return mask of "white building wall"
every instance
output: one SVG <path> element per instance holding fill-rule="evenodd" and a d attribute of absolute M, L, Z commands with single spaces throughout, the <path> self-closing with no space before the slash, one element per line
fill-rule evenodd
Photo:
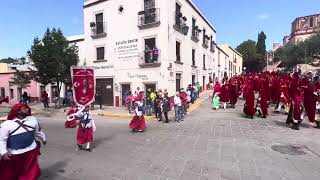
<path fill-rule="evenodd" d="M 200 85 L 203 85 L 203 76 L 205 76 L 205 84 L 209 83 L 209 73 L 216 71 L 217 61 L 217 51 L 214 53 L 210 51 L 210 44 L 208 49 L 202 48 L 202 33 L 200 33 L 198 44 L 191 40 L 192 20 L 193 16 L 197 21 L 196 25 L 201 29 L 205 28 L 208 36 L 213 36 L 213 41 L 216 41 L 216 33 L 209 26 L 188 3 L 187 0 L 180 0 L 176 1 L 168 0 L 155 0 L 156 8 L 160 8 L 160 26 L 141 30 L 137 27 L 138 23 L 138 12 L 143 10 L 144 5 L 143 0 L 110 0 L 88 7 L 84 8 L 84 41 L 80 41 L 76 43 L 79 48 L 80 65 L 82 65 L 86 59 L 87 66 L 91 66 L 96 68 L 96 79 L 103 78 L 114 78 L 114 87 L 119 86 L 124 83 L 130 83 L 132 92 L 138 87 L 144 90 L 144 84 L 151 83 L 155 83 L 158 89 L 162 89 L 167 88 L 171 96 L 176 90 L 176 73 L 182 73 L 181 86 L 185 88 L 192 82 L 192 74 L 196 75 L 196 82 L 199 81 Z M 144 49 L 144 38 L 156 37 L 156 45 L 160 50 L 159 61 L 162 63 L 160 67 L 141 68 L 139 65 L 139 60 L 142 56 Z M 93 39 L 91 36 L 90 22 L 95 22 L 95 14 L 103 12 L 107 36 L 99 39 Z M 174 30 L 173 26 L 175 22 L 175 2 L 181 3 L 183 16 L 187 17 L 187 25 L 189 29 L 188 35 L 186 36 Z M 116 44 L 119 42 L 138 39 L 138 42 L 133 44 L 137 45 L 137 50 L 133 51 L 132 58 L 121 59 L 118 51 L 119 45 Z M 105 61 L 96 62 L 96 47 L 105 46 Z M 181 41 L 181 60 L 182 64 L 175 63 L 176 59 L 176 40 Z M 196 64 L 197 68 L 192 68 L 192 48 L 196 49 Z M 121 96 L 121 89 L 114 88 L 114 96 Z M 203 69 L 203 54 L 206 54 L 206 70 Z M 124 9 L 123 14 L 117 11 L 121 5 Z M 84 2 L 87 5 L 95 0 L 89 0 Z M 172 70 L 167 69 L 172 64 Z"/>

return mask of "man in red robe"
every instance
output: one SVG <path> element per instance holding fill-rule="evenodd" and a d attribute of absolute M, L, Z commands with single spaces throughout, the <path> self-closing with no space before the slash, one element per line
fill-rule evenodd
<path fill-rule="evenodd" d="M 316 107 L 317 95 L 315 89 L 315 82 L 310 82 L 310 80 L 305 79 L 305 83 L 303 87 L 304 91 L 304 105 L 306 113 L 310 122 L 314 125 L 315 121 Z"/>
<path fill-rule="evenodd" d="M 220 99 L 220 100 L 223 104 L 223 108 L 226 109 L 227 102 L 228 104 L 229 102 L 229 92 L 228 87 L 227 80 L 224 80 L 224 82 L 221 88 Z"/>
<path fill-rule="evenodd" d="M 260 103 L 262 114 L 262 118 L 266 118 L 268 114 L 268 104 L 267 100 L 268 94 L 267 95 L 268 89 L 268 87 L 267 80 L 263 79 L 260 83 L 260 92 L 259 90 L 260 96 Z"/>
<path fill-rule="evenodd" d="M 256 111 L 255 112 L 254 101 L 255 98 L 254 93 L 253 81 L 254 80 L 250 79 L 246 82 L 243 92 L 243 95 L 245 99 L 244 112 L 246 115 L 248 117 L 252 119 Z"/>
<path fill-rule="evenodd" d="M 237 80 L 235 79 L 231 79 L 229 84 L 228 86 L 229 92 L 230 104 L 232 108 L 235 108 L 235 104 L 237 103 L 239 93 L 238 91 L 237 84 Z"/>

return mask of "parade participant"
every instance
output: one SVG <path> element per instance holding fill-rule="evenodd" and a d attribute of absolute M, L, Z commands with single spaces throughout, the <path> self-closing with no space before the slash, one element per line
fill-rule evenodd
<path fill-rule="evenodd" d="M 183 118 L 186 113 L 187 115 L 188 104 L 187 99 L 188 101 L 188 96 L 185 90 L 184 89 L 183 87 L 180 91 L 180 98 L 182 102 L 182 115 L 184 116 L 182 116 Z"/>
<path fill-rule="evenodd" d="M 39 178 L 41 174 L 41 171 L 38 162 L 38 156 L 40 153 L 40 143 L 36 139 L 41 140 L 46 145 L 46 139 L 45 135 L 40 126 L 36 118 L 31 115 L 31 109 L 25 104 L 15 104 L 12 108 L 8 115 L 7 120 L 1 124 L 0 133 L 0 180 L 35 180 Z"/>
<path fill-rule="evenodd" d="M 68 119 L 70 115 L 74 114 L 79 111 L 78 110 L 75 106 L 75 103 L 73 102 L 71 102 L 71 108 L 68 110 L 67 115 L 67 121 L 65 123 L 65 128 L 75 128 L 77 125 L 78 116 L 77 118 L 76 116 L 71 119 Z"/>
<path fill-rule="evenodd" d="M 226 78 L 224 79 L 223 80 L 223 84 L 221 88 L 220 96 L 220 100 L 223 105 L 223 108 L 226 109 L 227 105 L 228 102 L 229 104 L 229 93 L 227 81 L 227 78 Z"/>
<path fill-rule="evenodd" d="M 309 120 L 311 124 L 309 125 L 313 126 L 315 125 L 315 121 L 316 107 L 317 96 L 315 92 L 315 81 L 311 82 L 310 79 L 304 79 L 304 82 L 302 87 L 304 90 L 304 96 L 303 100 L 306 113 Z M 309 74 L 309 76 L 311 75 L 313 74 Z"/>
<path fill-rule="evenodd" d="M 281 93 L 279 103 L 277 109 L 276 113 L 277 112 L 280 112 L 282 107 L 284 106 L 287 114 L 288 112 L 288 106 L 290 97 L 289 96 L 288 87 L 286 82 L 284 81 L 286 80 L 282 80 L 280 84 L 281 84 Z"/>
<path fill-rule="evenodd" d="M 259 89 L 260 96 L 259 94 L 260 98 L 260 105 L 262 114 L 261 118 L 266 118 L 268 114 L 268 104 L 267 100 L 268 92 L 267 94 L 268 90 L 268 86 L 267 81 L 266 79 L 262 79 L 260 82 L 260 91 Z"/>
<path fill-rule="evenodd" d="M 129 125 L 129 128 L 131 128 L 133 132 L 139 131 L 137 132 L 142 132 L 146 129 L 146 125 L 144 117 L 143 106 L 142 99 L 140 99 L 144 96 L 137 96 L 135 99 L 135 105 L 134 103 L 135 109 L 135 115 L 131 121 Z"/>
<path fill-rule="evenodd" d="M 297 130 L 299 130 L 299 126 L 303 119 L 303 94 L 302 92 L 298 92 L 295 94 L 295 98 L 294 96 L 292 106 L 293 120 L 293 124 L 292 129 Z"/>
<path fill-rule="evenodd" d="M 84 107 L 83 107 L 77 112 L 76 113 L 71 115 L 69 118 L 70 119 L 77 117 L 80 119 L 76 121 L 79 123 L 79 124 L 77 132 L 77 140 L 78 148 L 81 150 L 86 150 L 90 152 L 92 151 L 90 147 L 91 141 L 92 143 L 94 138 L 92 133 L 96 131 L 96 127 L 95 122 L 93 118 L 92 114 L 90 111 L 90 106 L 88 105 Z M 83 148 L 83 144 L 84 146 L 86 143 L 86 148 Z"/>
<path fill-rule="evenodd" d="M 254 94 L 253 81 L 252 79 L 248 79 L 243 89 L 243 95 L 245 100 L 244 109 L 245 110 L 243 110 L 247 117 L 253 119 L 253 117 L 256 111 L 255 112 L 254 99 L 255 99 Z"/>
<path fill-rule="evenodd" d="M 231 79 L 229 84 L 228 85 L 229 92 L 230 104 L 232 108 L 235 108 L 235 104 L 237 103 L 239 93 L 237 87 L 237 81 L 235 79 Z"/>
<path fill-rule="evenodd" d="M 212 97 L 213 107 L 215 110 L 219 109 L 220 95 L 221 90 L 221 86 L 217 78 L 215 80 L 216 82 L 214 88 L 213 94 Z"/>

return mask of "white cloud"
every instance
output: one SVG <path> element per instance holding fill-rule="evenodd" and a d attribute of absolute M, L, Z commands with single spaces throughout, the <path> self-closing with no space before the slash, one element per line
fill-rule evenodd
<path fill-rule="evenodd" d="M 262 13 L 258 15 L 258 18 L 261 20 L 265 20 L 270 18 L 270 15 L 267 13 Z"/>

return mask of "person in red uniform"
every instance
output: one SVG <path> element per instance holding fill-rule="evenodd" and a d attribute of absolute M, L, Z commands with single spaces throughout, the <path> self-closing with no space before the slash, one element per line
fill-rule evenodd
<path fill-rule="evenodd" d="M 71 118 L 73 119 L 67 119 L 67 121 L 65 123 L 65 128 L 75 128 L 77 125 L 77 120 L 78 120 L 80 119 L 76 116 L 75 116 L 73 117 Z M 67 114 L 67 118 L 71 115 L 76 113 L 77 111 L 78 113 L 78 109 L 75 107 L 75 103 L 73 102 L 71 103 L 71 107 L 68 111 Z"/>
<path fill-rule="evenodd" d="M 45 135 L 40 126 L 36 118 L 31 115 L 31 109 L 25 104 L 20 104 L 14 105 L 9 113 L 7 118 L 8 120 L 2 123 L 0 129 L 0 180 L 36 180 L 41 176 L 41 172 L 38 161 L 38 156 L 40 153 L 40 142 L 36 141 L 39 139 L 46 145 L 46 139 Z"/>
<path fill-rule="evenodd" d="M 282 107 L 284 106 L 286 110 L 287 109 L 289 102 L 290 97 L 289 96 L 288 87 L 287 83 L 285 79 L 282 79 L 280 85 L 281 83 L 281 93 L 279 103 L 277 109 L 276 113 L 277 111 L 278 113 L 280 112 Z"/>
<path fill-rule="evenodd" d="M 315 82 L 311 82 L 310 79 L 304 79 L 304 83 L 302 87 L 303 87 L 304 91 L 304 97 L 303 101 L 304 103 L 305 111 L 309 120 L 312 126 L 313 125 L 314 127 L 315 121 L 316 107 L 317 95 L 315 89 Z M 310 74 L 309 75 L 310 77 Z"/>
<path fill-rule="evenodd" d="M 268 83 L 266 79 L 262 79 L 262 81 L 260 83 L 260 92 L 259 90 L 260 96 L 259 94 L 260 98 L 260 103 L 262 114 L 261 118 L 266 118 L 268 114 L 268 99 L 267 101 L 268 93 L 267 95 L 268 90 L 268 86 L 267 82 Z"/>
<path fill-rule="evenodd" d="M 142 100 L 143 96 L 137 96 L 134 101 L 135 101 L 135 115 L 131 121 L 129 125 L 129 128 L 131 128 L 133 132 L 139 131 L 137 132 L 142 132 L 146 129 L 146 125 L 143 110 L 143 105 Z"/>
<path fill-rule="evenodd" d="M 221 88 L 220 98 L 220 102 L 223 104 L 223 108 L 226 109 L 227 103 L 229 103 L 229 93 L 227 81 L 227 79 L 226 77 L 223 81 L 223 84 Z"/>
<path fill-rule="evenodd" d="M 229 84 L 228 85 L 229 92 L 230 104 L 232 108 L 235 108 L 235 106 L 237 102 L 239 94 L 238 90 L 237 81 L 236 79 L 231 79 Z"/>
<path fill-rule="evenodd" d="M 299 130 L 299 126 L 303 119 L 302 115 L 303 109 L 303 92 L 299 91 L 297 91 L 294 96 L 292 103 L 293 119 L 293 124 L 292 129 L 297 130 Z"/>
<path fill-rule="evenodd" d="M 253 80 L 250 78 L 246 83 L 243 90 L 243 95 L 245 99 L 244 112 L 246 116 L 252 119 L 256 111 L 255 112 L 254 100 L 255 98 L 254 93 Z"/>

